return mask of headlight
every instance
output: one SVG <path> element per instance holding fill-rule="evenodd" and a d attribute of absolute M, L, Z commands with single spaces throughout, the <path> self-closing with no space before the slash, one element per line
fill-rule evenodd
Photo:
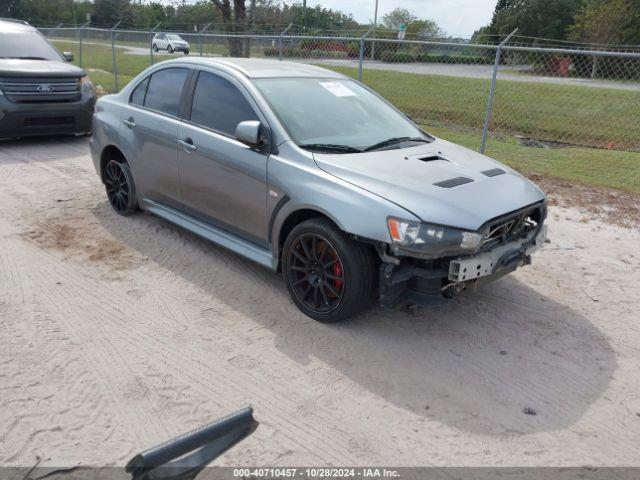
<path fill-rule="evenodd" d="M 85 76 L 81 78 L 81 92 L 82 94 L 95 93 L 95 89 L 94 86 L 90 80 L 88 76 Z"/>
<path fill-rule="evenodd" d="M 445 256 L 475 253 L 482 244 L 482 235 L 477 233 L 443 226 L 389 217 L 387 221 L 389 231 L 392 241 L 392 250 L 397 251 L 406 251 L 425 258 L 436 258 Z"/>

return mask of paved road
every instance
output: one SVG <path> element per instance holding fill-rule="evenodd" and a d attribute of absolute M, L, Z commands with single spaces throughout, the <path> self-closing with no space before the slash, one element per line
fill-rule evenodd
<path fill-rule="evenodd" d="M 287 465 L 412 465 L 499 466 L 640 465 L 640 332 L 638 325 L 640 270 L 639 233 L 585 220 L 580 212 L 552 207 L 550 215 L 551 242 L 529 266 L 477 292 L 462 296 L 446 307 L 411 314 L 372 307 L 354 320 L 338 325 L 321 325 L 300 314 L 289 299 L 281 277 L 146 213 L 123 218 L 110 209 L 89 157 L 87 139 L 43 139 L 0 143 L 0 465 L 33 466 L 37 455 L 64 465 L 122 465 L 133 453 L 251 403 L 261 426 L 251 438 L 223 457 L 222 465 L 282 466 Z M 538 415 L 523 414 L 523 408 L 533 408 Z"/>
<path fill-rule="evenodd" d="M 430 63 L 389 63 L 373 61 L 366 61 L 364 65 L 364 78 L 366 82 L 366 69 L 429 75 L 436 75 L 491 80 L 493 67 L 486 65 L 473 65 Z M 498 79 L 519 82 L 525 82 L 546 83 L 562 85 L 573 85 L 624 90 L 640 91 L 640 82 L 617 82 L 613 81 L 554 77 L 524 74 L 510 73 L 516 70 L 526 70 L 528 66 L 504 66 L 499 69 Z M 330 59 L 328 60 L 313 60 L 311 63 L 358 68 L 358 60 L 342 60 Z"/>

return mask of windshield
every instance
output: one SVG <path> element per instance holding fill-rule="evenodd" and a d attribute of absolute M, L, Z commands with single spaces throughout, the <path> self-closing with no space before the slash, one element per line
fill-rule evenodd
<path fill-rule="evenodd" d="M 59 61 L 63 60 L 57 50 L 43 37 L 37 32 L 32 30 L 16 29 L 8 29 L 4 28 L 0 32 L 0 58 L 22 58 L 44 60 L 52 60 Z"/>
<path fill-rule="evenodd" d="M 340 149 L 345 153 L 360 151 L 390 139 L 415 139 L 419 141 L 430 140 L 405 117 L 364 87 L 351 80 L 308 78 L 271 78 L 254 80 L 256 85 L 272 108 L 294 141 L 300 146 L 311 145 L 328 147 L 325 149 L 336 151 Z"/>
<path fill-rule="evenodd" d="M 167 37 L 169 40 L 178 41 L 182 41 L 182 38 L 178 35 L 167 35 Z"/>

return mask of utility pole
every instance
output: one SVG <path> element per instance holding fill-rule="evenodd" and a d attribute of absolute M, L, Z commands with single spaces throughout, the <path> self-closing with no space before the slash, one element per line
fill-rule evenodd
<path fill-rule="evenodd" d="M 375 29 L 377 26 L 378 7 L 378 0 L 375 0 L 375 4 L 374 19 L 374 35 L 375 33 Z"/>
<path fill-rule="evenodd" d="M 303 0 L 303 32 L 306 32 L 306 28 L 307 12 L 307 0 Z"/>
<path fill-rule="evenodd" d="M 373 21 L 373 36 L 375 39 L 376 35 L 377 22 L 378 10 L 378 0 L 375 0 L 374 23 Z M 375 42 L 372 42 L 371 51 L 371 60 L 375 60 Z"/>
<path fill-rule="evenodd" d="M 256 32 L 256 0 L 251 0 L 250 8 L 251 22 L 251 33 L 255 34 Z"/>

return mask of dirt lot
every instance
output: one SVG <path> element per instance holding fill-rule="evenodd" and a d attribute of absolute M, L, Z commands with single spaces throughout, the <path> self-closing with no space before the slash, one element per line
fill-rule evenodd
<path fill-rule="evenodd" d="M 640 465 L 640 236 L 639 231 L 590 220 L 586 211 L 556 206 L 550 212 L 550 245 L 536 257 L 534 264 L 477 292 L 462 296 L 446 307 L 414 313 L 384 311 L 375 307 L 348 323 L 332 326 L 318 324 L 300 314 L 289 300 L 280 277 L 146 213 L 125 219 L 111 212 L 91 163 L 86 139 L 42 140 L 0 143 L 0 465 L 33 465 L 37 455 L 59 464 L 122 465 L 135 452 L 246 405 L 253 404 L 260 427 L 250 439 L 223 457 L 222 464 L 233 465 L 535 465 Z M 529 407 L 536 415 L 522 413 Z"/>

